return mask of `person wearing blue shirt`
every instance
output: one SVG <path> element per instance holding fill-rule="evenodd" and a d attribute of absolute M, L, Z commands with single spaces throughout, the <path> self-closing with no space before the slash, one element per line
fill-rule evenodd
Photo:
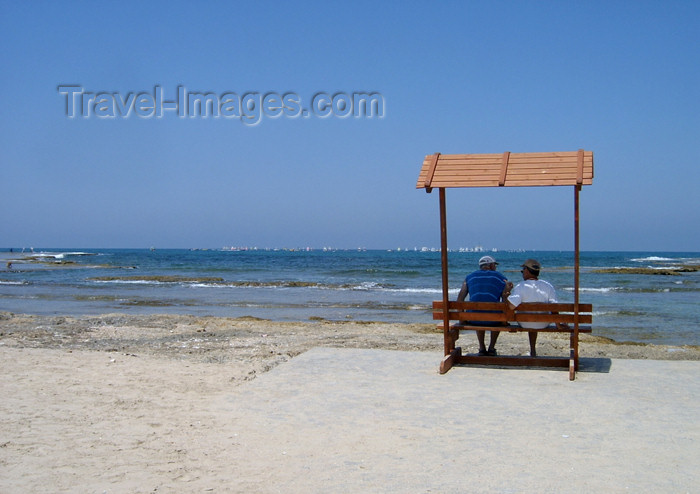
<path fill-rule="evenodd" d="M 459 293 L 457 301 L 462 303 L 468 295 L 470 301 L 479 302 L 499 302 L 507 298 L 513 285 L 505 276 L 496 270 L 498 264 L 492 256 L 484 256 L 479 259 L 479 270 L 467 275 Z M 495 347 L 500 331 L 491 331 L 490 341 L 488 350 L 485 345 L 485 331 L 476 331 L 479 345 L 479 355 L 497 355 Z M 501 323 L 485 321 L 470 321 L 472 325 L 495 326 Z"/>

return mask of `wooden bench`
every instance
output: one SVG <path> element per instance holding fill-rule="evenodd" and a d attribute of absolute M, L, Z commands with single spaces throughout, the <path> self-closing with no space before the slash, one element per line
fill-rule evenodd
<path fill-rule="evenodd" d="M 579 304 L 577 313 L 574 303 L 522 303 L 512 311 L 508 303 L 476 302 L 448 302 L 447 314 L 443 311 L 444 301 L 433 301 L 433 320 L 443 320 L 442 328 L 445 336 L 445 356 L 440 366 L 440 374 L 445 373 L 455 364 L 499 365 L 503 366 L 564 367 L 569 369 L 569 376 L 571 380 L 575 379 L 575 372 L 578 368 L 578 341 L 579 333 L 590 333 L 592 320 L 592 304 Z M 492 356 L 463 355 L 461 348 L 454 346 L 462 331 L 469 331 L 548 332 L 570 333 L 570 349 L 568 357 Z M 549 326 L 543 329 L 533 329 L 523 328 L 518 324 L 524 322 L 547 322 Z M 476 321 L 487 321 L 500 325 L 488 326 L 471 324 Z M 558 328 L 557 323 L 568 324 L 566 328 Z"/>

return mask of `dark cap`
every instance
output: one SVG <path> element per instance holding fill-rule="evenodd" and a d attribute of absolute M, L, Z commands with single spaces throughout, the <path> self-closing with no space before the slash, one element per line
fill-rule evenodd
<path fill-rule="evenodd" d="M 541 269 L 541 265 L 537 260 L 531 259 L 527 259 L 522 265 L 522 267 L 525 267 L 532 271 L 537 271 L 538 273 Z"/>

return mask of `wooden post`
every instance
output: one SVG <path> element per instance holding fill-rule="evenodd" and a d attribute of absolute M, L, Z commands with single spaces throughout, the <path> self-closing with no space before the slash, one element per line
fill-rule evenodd
<path fill-rule="evenodd" d="M 574 364 L 575 370 L 578 370 L 579 352 L 578 346 L 579 338 L 579 301 L 580 279 L 580 237 L 579 214 L 579 193 L 581 189 L 581 185 L 574 185 L 574 221 L 575 231 L 574 235 L 575 251 L 575 264 L 574 297 L 574 321 L 573 344 L 572 348 L 574 353 Z"/>
<path fill-rule="evenodd" d="M 448 308 L 449 296 L 448 269 L 447 234 L 445 187 L 439 187 L 440 216 L 441 244 L 442 289 L 443 311 L 444 356 L 448 356 L 454 348 L 453 341 L 449 334 L 449 330 L 450 324 Z"/>

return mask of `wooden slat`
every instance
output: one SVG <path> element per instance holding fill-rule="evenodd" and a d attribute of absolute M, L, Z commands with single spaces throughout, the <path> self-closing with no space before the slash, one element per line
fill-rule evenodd
<path fill-rule="evenodd" d="M 506 322 L 507 320 L 503 312 L 496 313 L 476 312 L 465 312 L 449 311 L 449 319 L 453 321 L 483 321 Z M 442 320 L 442 311 L 437 311 L 433 313 L 433 320 Z"/>
<path fill-rule="evenodd" d="M 450 309 L 455 308 L 453 309 L 466 310 L 470 309 L 481 310 L 502 310 L 504 306 L 503 302 L 471 302 L 467 301 L 463 302 L 454 302 L 450 301 L 449 303 Z M 433 303 L 433 309 L 437 309 L 442 310 L 444 306 L 443 301 L 439 300 L 435 300 Z"/>
<path fill-rule="evenodd" d="M 508 178 L 508 182 L 520 180 L 536 181 L 539 180 L 577 180 L 577 177 L 575 173 L 568 172 L 545 171 L 532 173 L 534 171 L 524 171 L 520 173 L 512 173 Z"/>
<path fill-rule="evenodd" d="M 546 152 L 513 153 L 511 153 L 511 159 L 518 159 L 527 158 L 530 159 L 549 159 L 560 158 L 567 159 L 576 158 L 578 154 L 578 150 L 574 151 Z M 502 157 L 502 153 L 490 153 L 486 154 L 482 153 L 478 154 L 441 154 L 446 159 L 459 159 L 482 160 L 493 159 L 499 161 Z M 590 155 L 592 151 L 585 151 L 585 155 Z"/>
<path fill-rule="evenodd" d="M 560 323 L 574 324 L 575 320 L 575 316 L 572 314 L 538 314 L 516 313 L 514 320 L 519 323 L 524 322 L 537 322 Z M 588 324 L 592 323 L 592 315 L 579 314 L 579 323 Z"/>
<path fill-rule="evenodd" d="M 440 153 L 435 153 L 432 158 L 430 162 L 429 166 L 424 182 L 426 188 L 430 187 L 436 168 L 439 159 Z"/>
<path fill-rule="evenodd" d="M 500 154 L 442 154 L 447 159 L 460 159 L 479 160 L 483 160 L 494 159 L 499 160 L 501 156 Z"/>
<path fill-rule="evenodd" d="M 501 167 L 501 163 L 482 163 L 484 162 L 469 164 L 453 163 L 449 163 L 442 161 L 440 163 L 440 171 L 460 171 L 468 173 L 481 170 L 488 171 L 492 171 L 499 172 Z"/>
<path fill-rule="evenodd" d="M 525 311 L 547 311 L 558 310 L 561 312 L 574 312 L 574 303 L 545 303 L 527 302 L 519 305 L 517 309 Z M 579 312 L 592 312 L 592 304 L 579 304 Z"/>
<path fill-rule="evenodd" d="M 577 162 L 579 151 L 563 152 L 524 153 L 511 153 L 509 158 L 516 162 L 524 161 L 544 161 L 551 160 L 570 161 Z M 441 154 L 440 161 L 450 160 L 476 161 L 481 162 L 488 161 L 501 163 L 503 153 L 485 154 Z M 590 160 L 592 155 L 592 151 L 583 151 L 584 159 Z M 433 155 L 426 155 L 429 157 Z"/>
<path fill-rule="evenodd" d="M 431 183 L 431 187 L 498 187 L 498 178 L 473 180 L 469 176 L 458 178 L 449 178 L 435 177 Z M 556 186 L 570 186 L 572 180 L 567 178 L 533 177 L 522 179 L 508 179 L 505 184 L 506 187 L 521 187 Z M 592 184 L 592 179 L 584 179 L 582 185 L 588 185 Z M 425 188 L 422 184 L 419 188 Z"/>
<path fill-rule="evenodd" d="M 520 179 L 524 177 L 531 177 L 535 179 L 542 177 L 560 177 L 576 180 L 578 172 L 570 168 L 555 168 L 547 169 L 525 168 L 516 169 L 511 166 L 505 180 L 506 182 L 511 179 Z M 495 168 L 493 169 L 487 169 L 483 168 L 475 169 L 443 168 L 437 170 L 431 175 L 431 179 L 440 178 L 458 177 L 495 180 L 500 180 L 500 170 Z M 592 170 L 583 170 L 581 178 L 592 178 Z"/>
<path fill-rule="evenodd" d="M 470 185 L 465 185 L 462 187 L 488 187 L 497 186 L 498 184 L 497 180 L 492 180 L 488 181 L 484 180 L 475 181 L 465 182 Z M 452 187 L 455 182 L 454 180 L 434 180 L 433 185 L 435 187 Z"/>
<path fill-rule="evenodd" d="M 502 312 L 497 313 L 477 312 L 467 312 L 449 311 L 449 320 L 454 321 L 477 321 L 500 322 L 515 322 L 519 323 L 526 322 L 537 322 L 558 323 L 575 324 L 575 315 L 566 313 L 554 314 L 535 314 L 522 313 L 516 312 L 511 318 Z M 588 314 L 579 314 L 579 324 L 592 324 L 592 315 Z M 435 311 L 433 314 L 433 320 L 442 320 L 443 311 Z"/>
<path fill-rule="evenodd" d="M 500 173 L 499 182 L 499 186 L 504 186 L 507 174 L 508 168 L 508 163 L 510 155 L 510 152 L 504 152 L 502 160 L 502 165 Z"/>
<path fill-rule="evenodd" d="M 580 186 L 583 182 L 584 151 L 585 150 L 581 149 L 578 151 L 577 158 L 577 175 L 576 184 Z"/>
<path fill-rule="evenodd" d="M 455 359 L 457 364 L 488 365 L 515 366 L 540 367 L 560 367 L 569 368 L 570 358 L 550 357 L 500 356 L 488 356 L 462 355 Z"/>
<path fill-rule="evenodd" d="M 573 174 L 574 176 L 578 173 L 576 167 L 572 165 L 565 165 L 559 164 L 552 166 L 545 166 L 534 164 L 526 164 L 520 165 L 510 162 L 509 167 L 508 176 L 514 173 L 547 173 L 551 172 L 556 173 L 567 172 Z"/>
<path fill-rule="evenodd" d="M 575 176 L 579 173 L 574 167 L 566 165 L 567 166 L 557 165 L 545 168 L 535 165 L 515 165 L 511 163 L 509 166 L 508 176 L 515 174 L 521 174 L 554 173 L 567 173 Z M 586 173 L 590 175 L 593 171 L 589 168 L 582 168 L 581 175 L 582 179 Z M 440 171 L 464 171 L 471 172 L 466 170 L 450 169 L 441 168 Z"/>
<path fill-rule="evenodd" d="M 514 187 L 551 186 L 571 186 L 571 180 L 558 179 L 560 180 L 549 180 L 527 181 L 511 181 L 507 182 L 506 186 Z M 584 180 L 581 185 L 592 185 L 592 180 Z M 447 185 L 443 185 L 443 187 L 447 187 Z"/>
<path fill-rule="evenodd" d="M 462 325 L 452 325 L 455 331 L 473 331 L 482 330 L 506 332 L 527 332 L 532 330 L 520 327 L 516 325 L 500 326 L 492 326 Z M 574 328 L 570 326 L 568 329 L 560 329 L 555 326 L 549 326 L 545 328 L 534 330 L 538 332 L 557 333 L 569 333 L 573 332 Z M 579 326 L 579 333 L 592 333 L 592 329 L 591 326 Z M 440 325 L 438 329 L 443 328 Z"/>
<path fill-rule="evenodd" d="M 462 302 L 450 301 L 449 306 L 451 310 L 458 310 L 462 311 L 473 310 L 504 310 L 504 302 L 472 302 L 468 301 Z M 521 308 L 528 311 L 547 311 L 558 310 L 561 312 L 572 312 L 574 309 L 574 303 L 544 303 L 528 302 L 520 304 L 518 311 Z M 588 303 L 581 303 L 579 306 L 579 312 L 592 312 L 592 304 Z M 432 306 L 434 310 L 442 310 L 444 303 L 440 300 L 434 300 Z"/>

